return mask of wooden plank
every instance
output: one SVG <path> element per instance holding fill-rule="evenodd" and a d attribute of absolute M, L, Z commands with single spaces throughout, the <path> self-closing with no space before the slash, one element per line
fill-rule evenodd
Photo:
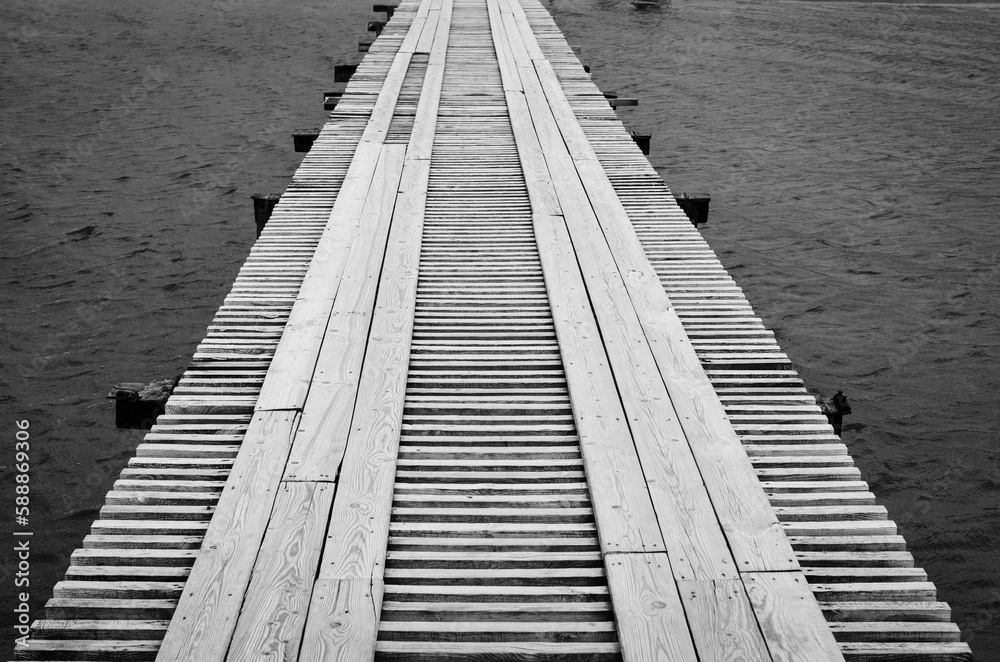
<path fill-rule="evenodd" d="M 277 496 L 271 521 L 267 529 L 253 572 L 246 599 L 242 605 L 227 658 L 231 662 L 272 656 L 284 660 L 296 660 L 319 561 L 334 492 L 333 484 L 286 482 Z"/>
<path fill-rule="evenodd" d="M 384 139 L 396 105 L 412 52 L 426 19 L 428 3 L 423 3 L 410 29 L 381 86 L 372 113 L 372 119 L 365 128 L 312 259 L 287 323 L 272 360 L 255 406 L 256 410 L 277 409 L 301 409 L 304 404 L 333 304 L 353 241 L 360 227 L 359 219 L 370 190 Z"/>
<path fill-rule="evenodd" d="M 742 573 L 741 577 L 774 662 L 841 662 L 844 658 L 812 592 L 804 575 L 796 572 L 779 573 Z"/>
<path fill-rule="evenodd" d="M 384 588 L 381 579 L 318 579 L 314 586 L 299 659 L 329 662 L 356 662 L 374 659 L 378 617 L 377 604 L 381 605 Z"/>
<path fill-rule="evenodd" d="M 588 153 L 573 159 L 582 189 L 567 177 L 571 186 L 559 199 L 565 205 L 588 198 L 599 225 L 591 221 L 591 214 L 565 214 L 574 242 L 580 247 L 586 239 L 596 244 L 602 252 L 609 248 L 653 352 L 659 370 L 678 415 L 740 570 L 797 570 L 797 562 L 760 487 L 736 433 L 732 429 L 658 277 L 644 253 L 626 213 L 588 143 Z M 555 113 L 563 119 L 557 123 L 562 139 L 557 144 L 561 149 L 545 149 L 546 158 L 557 161 L 550 169 L 556 181 L 571 165 L 566 159 L 566 144 L 586 142 L 578 122 L 568 120 L 573 115 L 562 89 L 548 64 L 538 62 L 520 69 L 533 119 L 545 121 L 545 108 L 564 109 Z M 532 104 L 534 80 L 526 74 L 535 71 L 547 104 Z M 519 22 L 522 36 L 532 35 L 523 17 Z M 512 2 L 515 17 L 519 16 L 519 6 Z M 584 258 L 580 265 L 591 264 Z"/>
<path fill-rule="evenodd" d="M 622 657 L 625 662 L 640 661 L 694 661 L 698 659 L 688 628 L 687 622 L 666 554 L 609 554 L 605 556 L 608 584 L 613 604 Z"/>
<path fill-rule="evenodd" d="M 544 217 L 558 217 L 562 215 L 562 210 L 550 178 L 543 151 L 536 137 L 532 138 L 529 128 L 533 125 L 525 96 L 519 92 L 506 92 L 506 98 L 511 122 L 515 129 L 519 157 L 526 182 L 533 212 Z"/>
<path fill-rule="evenodd" d="M 292 409 L 301 410 L 305 402 L 336 294 L 352 244 L 360 226 L 359 219 L 370 189 L 381 150 L 377 145 L 360 145 L 351 164 L 314 256 L 273 357 L 255 405 L 255 410 Z"/>
<path fill-rule="evenodd" d="M 902 660 L 919 660 L 923 662 L 972 662 L 973 658 L 971 648 L 963 642 L 906 643 L 892 642 L 872 643 L 866 642 L 843 642 L 840 647 L 849 656 L 852 661 L 867 662 L 898 662 Z"/>
<path fill-rule="evenodd" d="M 347 441 L 371 325 L 371 319 L 397 192 L 400 186 L 405 149 L 404 145 L 385 145 L 359 221 L 361 226 L 356 242 L 349 255 L 342 280 L 319 355 L 284 479 L 310 481 L 332 481 L 337 475 Z"/>
<path fill-rule="evenodd" d="M 490 653 L 484 659 L 515 660 L 527 662 L 613 662 L 619 659 L 619 646 L 612 642 L 565 643 L 558 642 L 492 642 L 486 645 Z M 483 642 L 430 642 L 408 641 L 379 641 L 377 648 L 379 659 L 402 659 L 413 662 L 465 662 L 479 658 L 484 648 Z"/>
<path fill-rule="evenodd" d="M 741 581 L 737 579 L 716 581 L 681 581 L 676 584 L 686 613 L 689 626 L 699 658 L 702 662 L 731 660 L 768 662 L 772 660 L 760 631 Z"/>
<path fill-rule="evenodd" d="M 443 0 L 441 8 L 441 15 L 438 24 L 437 31 L 429 60 L 429 66 L 444 66 L 449 40 L 453 10 L 453 0 Z"/>
<path fill-rule="evenodd" d="M 652 552 L 665 550 L 653 507 L 608 360 L 572 247 L 561 216 L 535 212 L 533 223 L 571 399 L 603 550 L 607 552 Z M 543 150 L 516 93 L 507 93 L 512 106 L 511 121 L 525 178 L 538 193 L 536 199 L 545 200 L 549 209 L 556 209 L 556 197 L 544 187 L 550 176 L 541 158 Z M 503 33 L 494 32 L 494 37 L 505 47 Z"/>
<path fill-rule="evenodd" d="M 602 338 L 642 468 L 642 480 L 646 481 L 676 576 L 680 579 L 734 578 L 738 575 L 710 500 L 684 436 L 634 310 L 611 257 L 593 238 L 576 233 L 572 239 L 562 230 L 554 243 L 538 243 L 543 256 L 550 252 L 575 249 L 589 301 L 595 311 Z M 589 208 L 581 205 L 582 186 L 575 179 L 574 170 L 535 77 L 522 75 L 531 124 L 517 110 L 520 100 L 514 95 L 511 117 L 519 150 L 524 148 L 526 156 L 542 152 L 547 166 L 525 158 L 524 170 L 533 170 L 528 189 L 542 189 L 536 197 L 547 200 L 554 195 L 567 218 L 593 214 Z"/>
<path fill-rule="evenodd" d="M 348 579 L 381 575 L 388 536 L 388 529 L 410 349 L 422 227 L 430 165 L 425 159 L 408 163 L 399 195 L 379 291 L 369 350 L 361 372 L 360 387 L 330 523 L 330 539 L 324 552 L 320 576 L 325 578 Z"/>
<path fill-rule="evenodd" d="M 443 83 L 445 58 L 449 41 L 453 0 L 445 0 L 438 23 L 412 129 L 406 156 L 407 160 L 430 159 L 433 145 Z"/>
<path fill-rule="evenodd" d="M 169 622 L 164 620 L 118 620 L 114 621 L 96 620 L 69 620 L 39 619 L 32 624 L 32 636 L 40 639 L 57 640 L 71 640 L 88 638 L 102 640 L 140 640 L 145 639 L 160 640 Z M 37 640 L 32 639 L 32 644 Z"/>
<path fill-rule="evenodd" d="M 604 552 L 652 552 L 666 550 L 663 539 L 615 383 L 578 267 L 561 218 L 534 215 L 535 228 L 561 350 L 596 520 L 600 531 L 599 540 Z"/>
<path fill-rule="evenodd" d="M 221 661 L 225 659 L 241 605 L 271 513 L 298 418 L 294 411 L 255 412 L 226 488 L 221 497 L 157 658 L 162 662 L 187 660 L 201 662 Z"/>
<path fill-rule="evenodd" d="M 431 8 L 428 13 L 428 17 L 421 31 L 421 33 L 414 48 L 414 53 L 429 54 L 432 47 L 441 17 L 441 13 L 440 9 Z"/>
<path fill-rule="evenodd" d="M 515 64 L 506 46 L 507 42 L 505 31 L 497 0 L 487 0 L 487 7 L 491 29 L 491 33 L 501 74 L 502 87 L 506 93 L 522 91 L 520 81 Z"/>

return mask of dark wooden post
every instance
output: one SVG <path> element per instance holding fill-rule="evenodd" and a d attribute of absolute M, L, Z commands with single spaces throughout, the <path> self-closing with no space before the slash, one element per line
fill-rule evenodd
<path fill-rule="evenodd" d="M 707 224 L 709 208 L 711 197 L 706 194 L 701 194 L 690 196 L 686 193 L 682 193 L 679 197 L 675 195 L 675 199 L 677 203 L 685 213 L 696 228 L 701 224 Z"/>
<path fill-rule="evenodd" d="M 294 151 L 299 152 L 308 152 L 319 135 L 319 131 L 314 129 L 309 130 L 303 130 L 292 134 L 294 146 Z"/>
<path fill-rule="evenodd" d="M 644 155 L 649 155 L 650 150 L 651 134 L 641 134 L 634 132 L 629 132 L 632 138 Z"/>
<path fill-rule="evenodd" d="M 358 65 L 356 64 L 348 64 L 346 65 L 343 64 L 339 65 L 335 65 L 334 72 L 334 83 L 344 83 L 349 82 L 351 78 L 356 72 Z"/>
<path fill-rule="evenodd" d="M 259 238 L 277 203 L 280 199 L 280 195 L 274 194 L 251 194 L 254 206 L 254 214 L 256 226 L 256 236 Z"/>
<path fill-rule="evenodd" d="M 390 4 L 373 4 L 373 11 L 376 13 L 385 13 L 388 19 L 392 18 L 395 10 L 398 5 Z"/>
<path fill-rule="evenodd" d="M 164 412 L 166 402 L 179 381 L 179 377 L 175 379 L 165 379 L 157 380 L 148 384 L 142 383 L 122 383 L 114 385 L 107 397 L 115 400 L 116 405 L 115 416 L 116 427 L 124 429 L 151 429 L 158 416 Z"/>
<path fill-rule="evenodd" d="M 344 93 L 342 92 L 324 92 L 324 110 L 334 110 L 342 97 Z"/>

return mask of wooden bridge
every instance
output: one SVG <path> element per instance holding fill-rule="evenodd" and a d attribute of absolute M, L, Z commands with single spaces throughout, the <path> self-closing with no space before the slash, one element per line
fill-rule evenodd
<path fill-rule="evenodd" d="M 371 48 L 275 210 L 160 419 L 119 479 L 18 659 L 213 661 L 670 660 L 968 660 L 972 656 L 935 592 L 781 350 L 659 179 L 537 0 L 405 0 Z"/>

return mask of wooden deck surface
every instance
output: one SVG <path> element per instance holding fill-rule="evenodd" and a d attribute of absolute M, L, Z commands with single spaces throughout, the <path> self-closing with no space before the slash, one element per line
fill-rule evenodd
<path fill-rule="evenodd" d="M 535 0 L 405 0 L 370 49 L 258 241 L 166 410 L 123 473 L 18 659 L 212 661 L 273 660 L 685 660 L 969 660 L 970 652 L 929 582 L 772 337 L 641 154 L 544 10 Z"/>

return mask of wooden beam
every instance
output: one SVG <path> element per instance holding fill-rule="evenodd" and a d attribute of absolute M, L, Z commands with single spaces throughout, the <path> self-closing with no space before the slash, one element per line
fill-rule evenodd
<path fill-rule="evenodd" d="M 627 214 L 574 115 L 554 71 L 547 61 L 535 61 L 534 67 L 565 144 L 570 152 L 586 194 L 631 300 L 689 443 L 740 571 L 795 570 L 798 566 L 791 549 L 760 487 L 752 466 L 716 395 L 656 274 L 640 244 Z M 518 2 L 511 2 L 523 39 L 536 40 Z M 567 223 L 576 219 L 567 215 Z"/>
<path fill-rule="evenodd" d="M 741 580 L 735 579 L 711 581 L 680 581 L 677 586 L 687 617 L 699 660 L 737 660 L 749 662 L 771 662 L 772 658 L 765 643 Z M 810 658 L 798 658 L 804 662 Z"/>
<path fill-rule="evenodd" d="M 307 483 L 285 482 L 275 502 L 272 517 L 264 537 L 226 659 L 230 662 L 273 656 L 283 660 L 297 659 L 333 498 L 334 485 L 327 483 Z"/>
<path fill-rule="evenodd" d="M 296 412 L 274 411 L 254 414 L 231 473 L 207 531 L 204 540 L 157 657 L 160 662 L 223 662 L 235 628 L 238 615 L 269 522 L 281 475 L 299 416 Z"/>
<path fill-rule="evenodd" d="M 405 145 L 385 145 L 382 151 L 364 206 L 358 218 L 358 235 L 344 265 L 344 272 L 312 377 L 284 480 L 333 481 L 337 474 L 347 441 L 371 325 L 371 319 L 391 221 L 402 174 Z"/>
<path fill-rule="evenodd" d="M 320 579 L 315 582 L 299 660 L 306 661 L 341 662 L 359 662 L 374 659 L 378 619 L 375 604 L 381 604 L 383 589 L 381 580 L 371 579 Z"/>
<path fill-rule="evenodd" d="M 743 573 L 741 577 L 774 662 L 795 662 L 802 659 L 811 662 L 842 662 L 844 658 L 811 590 L 805 576 L 799 572 L 777 573 Z"/>
<path fill-rule="evenodd" d="M 593 309 L 630 430 L 625 431 L 633 440 L 675 575 L 680 579 L 737 578 L 737 571 L 710 500 L 686 441 L 640 324 L 597 223 L 549 108 L 531 62 L 522 61 L 519 66 L 531 123 L 514 130 L 520 150 L 523 145 L 531 154 L 532 132 L 540 146 L 545 171 L 540 177 L 529 177 L 529 187 L 546 187 L 557 200 L 569 231 L 560 245 L 539 245 L 543 255 L 550 251 L 574 250 L 589 301 Z M 507 38 L 521 39 L 511 15 L 506 15 Z M 513 100 L 512 122 L 526 122 Z"/>
<path fill-rule="evenodd" d="M 572 247 L 561 216 L 544 212 L 561 212 L 556 196 L 543 188 L 550 177 L 545 165 L 542 147 L 532 125 L 523 94 L 508 92 L 507 99 L 521 163 L 533 202 L 537 200 L 547 205 L 533 213 L 535 234 L 542 262 L 547 291 L 561 351 L 594 507 L 602 550 L 606 552 L 657 552 L 665 549 L 650 497 L 608 360 Z M 508 36 L 498 30 L 493 37 L 502 41 Z M 509 48 L 503 48 L 504 57 L 512 58 Z"/>
<path fill-rule="evenodd" d="M 698 659 L 676 585 L 672 578 L 667 554 L 610 554 L 605 557 L 605 566 L 624 660 L 676 662 L 694 662 Z"/>

